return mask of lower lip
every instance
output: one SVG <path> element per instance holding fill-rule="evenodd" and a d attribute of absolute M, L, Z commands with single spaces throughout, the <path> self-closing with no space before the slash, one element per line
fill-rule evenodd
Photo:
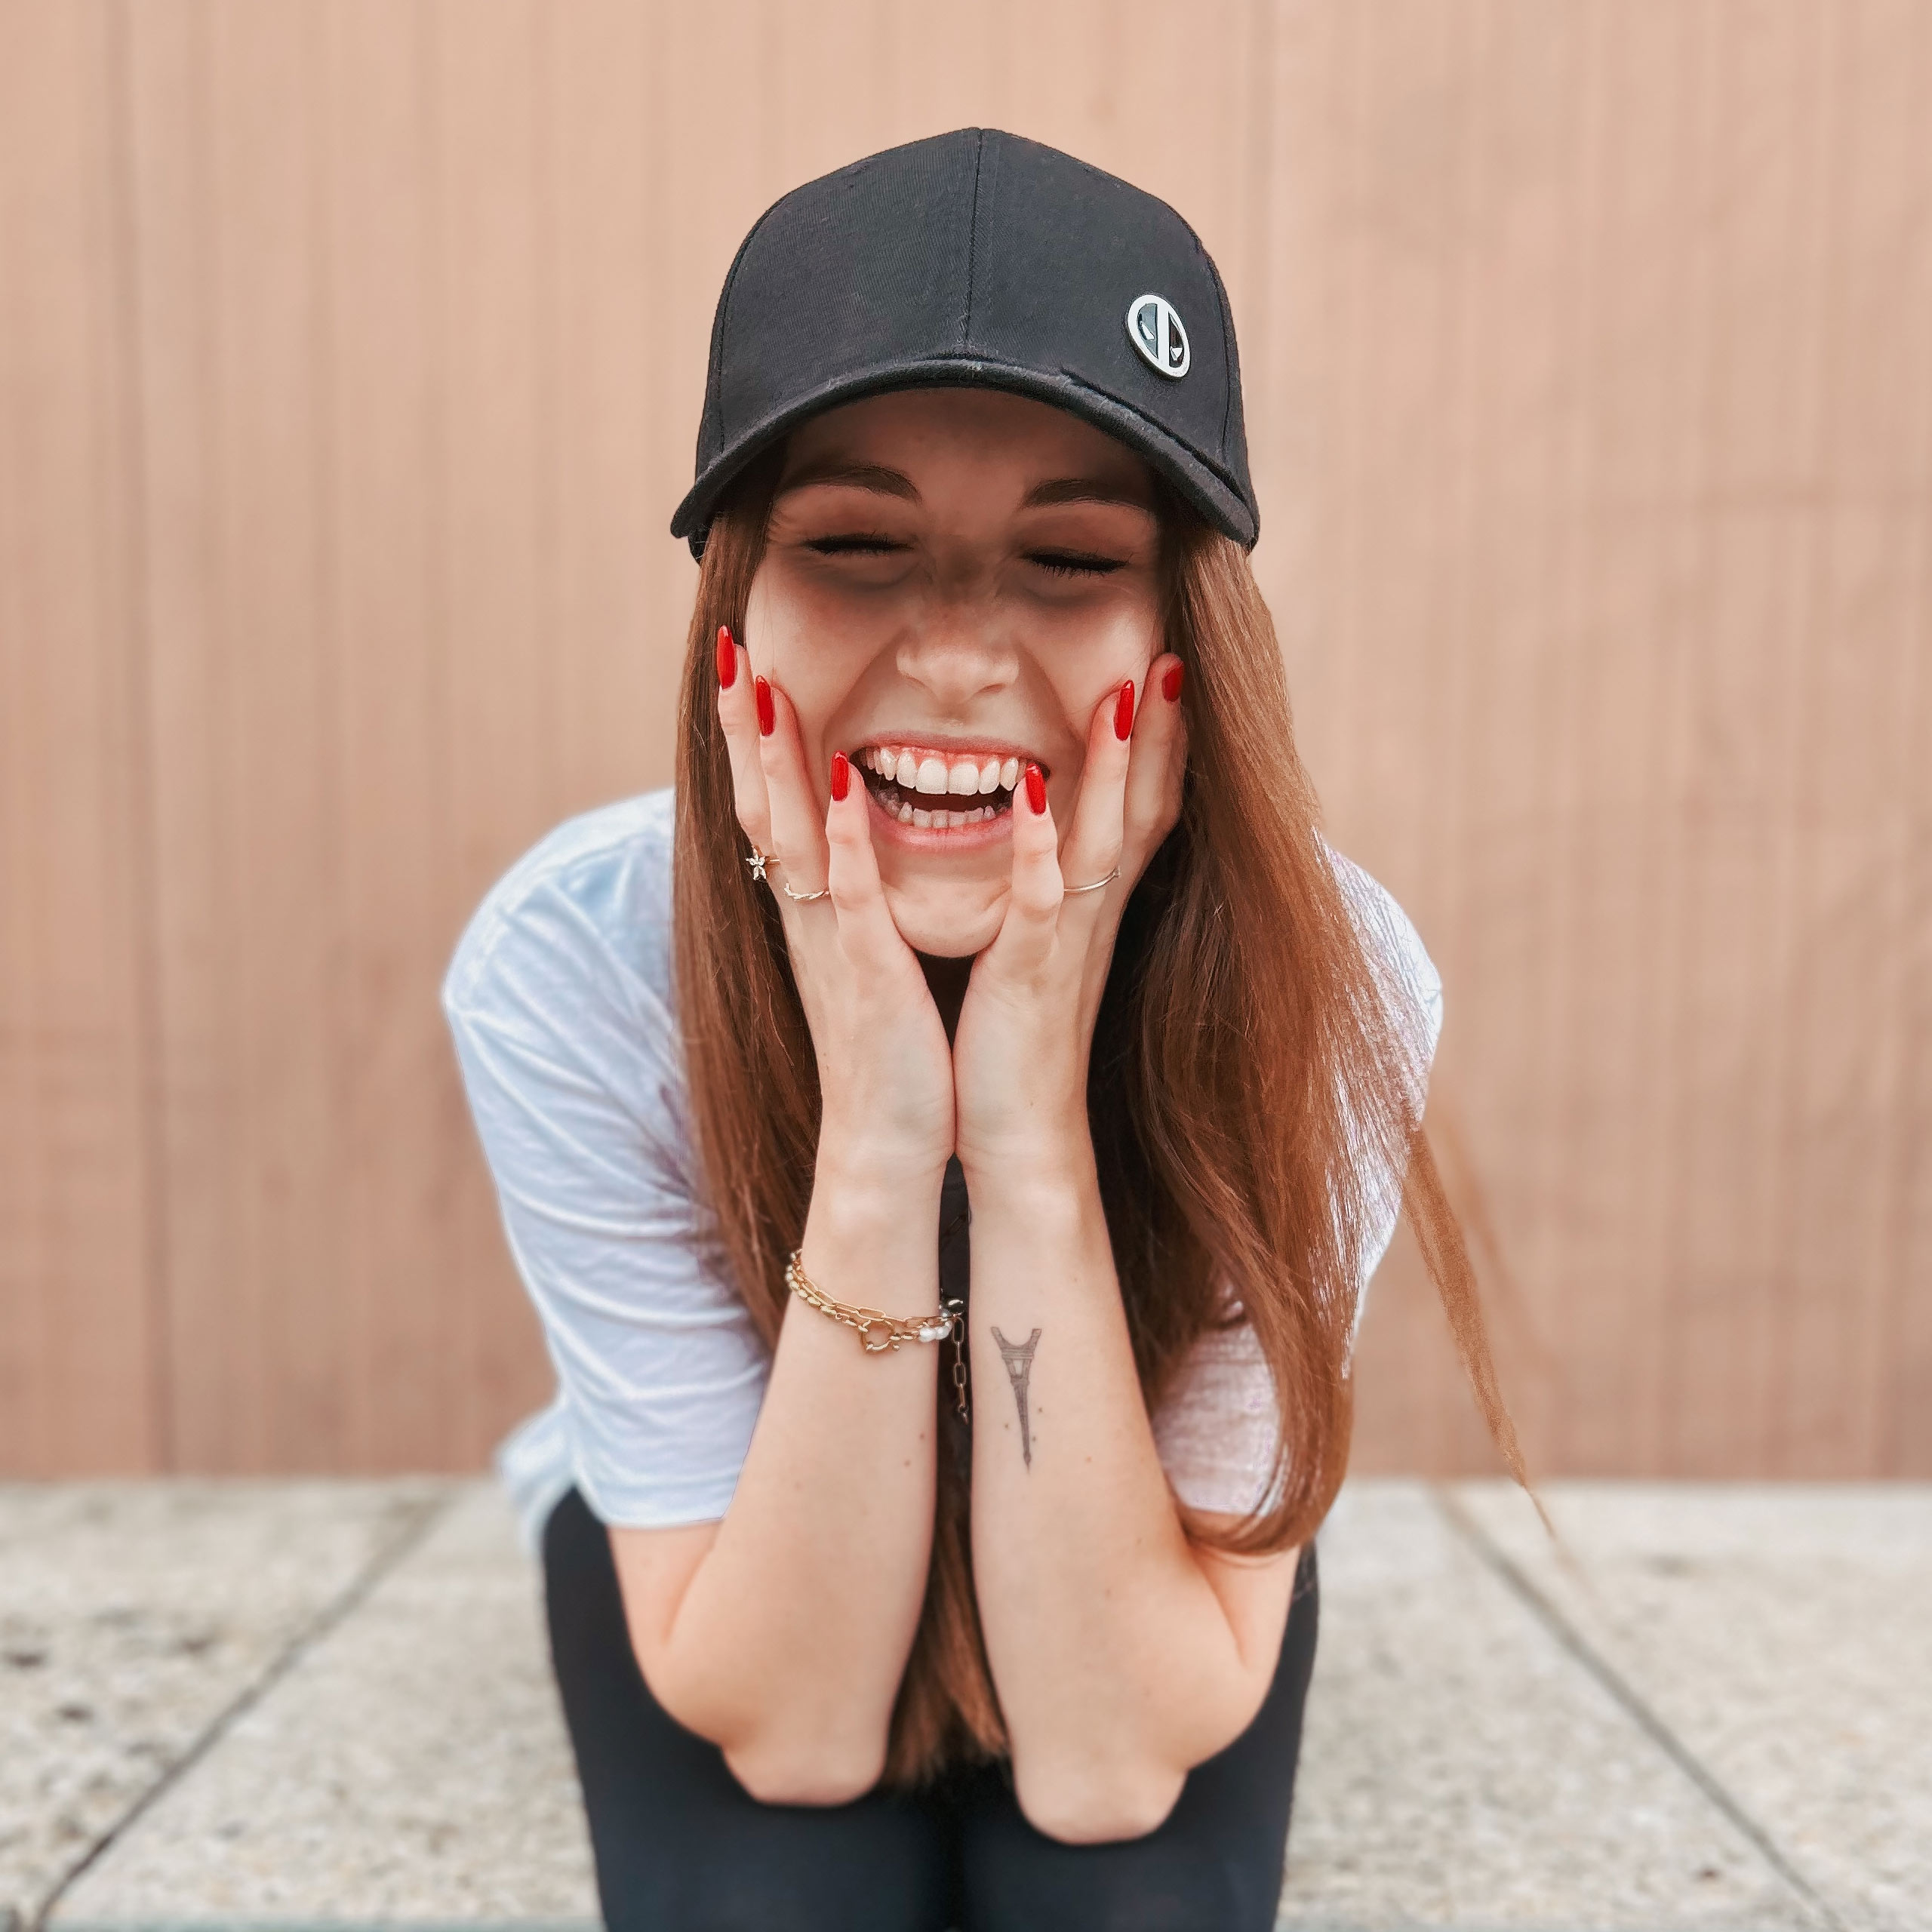
<path fill-rule="evenodd" d="M 964 855 L 979 852 L 1005 842 L 1011 838 L 1011 808 L 975 824 L 948 828 L 924 827 L 904 822 L 886 811 L 876 793 L 866 788 L 874 838 L 919 854 Z M 941 809 L 971 808 L 963 799 L 959 806 L 945 804 Z"/>

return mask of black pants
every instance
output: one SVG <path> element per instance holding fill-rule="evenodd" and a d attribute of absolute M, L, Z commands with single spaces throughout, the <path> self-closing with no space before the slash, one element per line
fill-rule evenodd
<path fill-rule="evenodd" d="M 553 1660 L 583 1789 L 604 1916 L 614 1932 L 989 1932 L 1044 1927 L 1055 1932 L 1268 1932 L 1277 1912 L 1303 1708 L 1316 1643 L 1318 1598 L 1312 1545 L 1303 1551 L 1285 1638 L 1272 1687 L 1256 1719 L 1229 1747 L 1192 1770 L 1169 1818 L 1140 1839 L 1070 1847 L 1037 1832 L 1019 1811 L 1004 1764 L 957 1772 L 916 1795 L 877 1791 L 837 1807 L 771 1806 L 752 1798 L 731 1774 L 718 1748 L 679 1725 L 655 1701 L 635 1666 L 606 1531 L 574 1490 L 556 1508 L 545 1531 L 543 1555 Z"/>

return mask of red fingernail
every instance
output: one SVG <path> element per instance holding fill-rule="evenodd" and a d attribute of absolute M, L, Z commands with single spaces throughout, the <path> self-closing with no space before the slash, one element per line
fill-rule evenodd
<path fill-rule="evenodd" d="M 1183 682 L 1183 666 L 1177 661 L 1170 667 L 1163 675 L 1162 690 L 1164 697 L 1169 703 L 1176 703 L 1179 700 Z"/>
<path fill-rule="evenodd" d="M 832 797 L 835 801 L 843 801 L 848 795 L 850 781 L 850 767 L 847 755 L 841 751 L 835 753 L 832 761 L 830 783 Z"/>
<path fill-rule="evenodd" d="M 1117 739 L 1124 742 L 1130 737 L 1134 718 L 1135 697 L 1134 683 L 1130 680 L 1122 685 L 1117 700 L 1114 719 L 1114 727 Z"/>
<path fill-rule="evenodd" d="M 1046 809 L 1046 790 L 1044 774 L 1037 764 L 1029 762 L 1026 766 L 1025 775 L 1025 788 L 1029 808 L 1035 815 L 1043 815 Z"/>
<path fill-rule="evenodd" d="M 775 712 L 771 687 L 764 677 L 758 676 L 754 680 L 758 723 L 761 736 L 771 735 L 775 726 Z"/>
<path fill-rule="evenodd" d="M 737 672 L 736 651 L 734 640 L 728 626 L 721 626 L 718 635 L 716 650 L 716 672 L 720 688 L 728 689 L 734 684 Z"/>

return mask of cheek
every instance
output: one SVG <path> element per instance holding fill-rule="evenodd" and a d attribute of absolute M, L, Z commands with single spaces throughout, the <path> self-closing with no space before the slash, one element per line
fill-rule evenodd
<path fill-rule="evenodd" d="M 1041 654 L 1071 738 L 1084 750 L 1088 728 L 1097 706 L 1112 701 L 1122 682 L 1132 679 L 1138 697 L 1143 697 L 1147 667 L 1164 647 L 1160 624 L 1153 609 L 1137 601 L 1091 615 L 1056 638 L 1054 650 Z"/>
<path fill-rule="evenodd" d="M 807 592 L 777 569 L 761 568 L 753 582 L 746 605 L 746 641 L 753 670 L 783 688 L 797 714 L 804 745 L 811 752 L 820 749 L 829 722 L 860 677 L 873 652 L 871 640 L 842 608 L 828 608 L 837 601 Z"/>

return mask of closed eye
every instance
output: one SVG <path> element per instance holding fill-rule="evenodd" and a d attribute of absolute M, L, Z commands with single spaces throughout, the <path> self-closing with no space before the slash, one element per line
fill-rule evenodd
<path fill-rule="evenodd" d="M 803 547 L 825 556 L 845 555 L 871 556 L 894 554 L 909 549 L 909 545 L 880 533 L 850 533 L 808 540 Z"/>
<path fill-rule="evenodd" d="M 1094 554 L 1067 551 L 1037 551 L 1025 553 L 1026 561 L 1053 574 L 1064 576 L 1104 576 L 1127 568 L 1124 559 Z"/>

